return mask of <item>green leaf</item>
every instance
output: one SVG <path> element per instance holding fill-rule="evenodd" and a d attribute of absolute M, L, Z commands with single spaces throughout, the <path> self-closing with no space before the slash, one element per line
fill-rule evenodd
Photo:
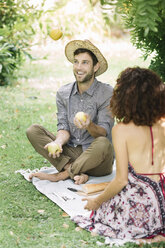
<path fill-rule="evenodd" d="M 41 30 L 43 29 L 43 25 L 42 22 L 39 22 L 39 26 Z"/>
<path fill-rule="evenodd" d="M 150 26 L 150 29 L 154 32 L 158 32 L 158 28 L 156 27 Z"/>
<path fill-rule="evenodd" d="M 146 37 L 148 34 L 150 29 L 148 28 L 150 27 L 146 27 L 144 31 L 144 36 Z"/>
<path fill-rule="evenodd" d="M 154 5 L 158 5 L 160 1 L 161 0 L 152 0 L 148 2 L 148 4 L 153 6 Z"/>

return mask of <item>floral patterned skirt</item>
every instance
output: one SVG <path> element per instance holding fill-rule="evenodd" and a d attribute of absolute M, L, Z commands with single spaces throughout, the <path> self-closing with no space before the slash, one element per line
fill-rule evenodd
<path fill-rule="evenodd" d="M 108 201 L 103 203 L 101 207 L 96 211 L 91 214 L 90 219 L 83 216 L 76 216 L 71 219 L 81 227 L 89 231 L 95 232 L 101 235 L 110 237 L 111 238 L 118 238 L 122 239 L 126 238 L 130 239 L 143 238 L 150 238 L 156 236 L 157 234 L 161 234 L 165 237 L 165 200 L 162 191 L 162 187 L 160 182 L 156 182 L 152 180 L 148 177 L 141 175 L 137 175 L 131 165 L 129 163 L 128 167 L 129 171 L 128 178 L 128 182 L 127 186 L 123 188 L 121 192 Z"/>

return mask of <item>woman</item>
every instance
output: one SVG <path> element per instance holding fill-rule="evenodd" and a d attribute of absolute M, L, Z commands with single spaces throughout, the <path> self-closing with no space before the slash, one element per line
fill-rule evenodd
<path fill-rule="evenodd" d="M 116 157 L 116 177 L 109 183 L 104 192 L 95 198 L 84 198 L 87 202 L 85 209 L 89 210 L 93 210 L 90 219 L 81 216 L 77 216 L 72 219 L 82 227 L 88 230 L 96 232 L 102 235 L 114 238 L 131 238 L 135 239 L 161 237 L 159 240 L 165 240 L 165 146 L 165 110 L 165 85 L 158 76 L 152 70 L 137 67 L 135 68 L 128 68 L 122 72 L 117 80 L 117 84 L 110 102 L 110 108 L 118 123 L 113 127 L 112 134 L 113 143 Z"/>

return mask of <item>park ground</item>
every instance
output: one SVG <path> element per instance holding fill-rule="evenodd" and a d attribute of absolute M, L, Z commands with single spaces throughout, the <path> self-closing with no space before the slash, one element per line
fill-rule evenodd
<path fill-rule="evenodd" d="M 31 52 L 35 60 L 31 61 L 27 60 L 19 72 L 19 78 L 14 86 L 0 87 L 0 190 L 1 194 L 0 213 L 0 248 L 64 248 L 97 248 L 101 242 L 103 247 L 107 247 L 104 243 L 104 238 L 92 235 L 88 232 L 77 227 L 63 211 L 55 204 L 36 190 L 32 184 L 28 182 L 19 174 L 15 174 L 15 170 L 40 168 L 44 166 L 50 166 L 50 164 L 37 154 L 30 145 L 25 134 L 27 128 L 33 123 L 38 123 L 44 126 L 52 132 L 56 133 L 56 112 L 55 97 L 57 89 L 62 85 L 73 81 L 72 66 L 65 57 L 64 52 L 65 41 L 50 41 L 40 46 L 34 46 Z M 127 36 L 121 40 L 115 39 L 98 44 L 108 61 L 109 69 L 97 79 L 115 86 L 115 79 L 121 71 L 129 66 L 139 66 L 148 67 L 150 60 L 145 61 L 140 57 L 141 53 L 134 48 L 131 44 Z M 138 247 L 137 244 L 124 244 L 122 248 L 129 248 Z M 153 244 L 151 245 L 143 245 L 143 247 L 163 247 L 162 244 Z"/>

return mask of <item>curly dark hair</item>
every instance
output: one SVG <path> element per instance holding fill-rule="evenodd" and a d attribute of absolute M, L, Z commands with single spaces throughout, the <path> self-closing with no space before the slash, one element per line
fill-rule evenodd
<path fill-rule="evenodd" d="M 157 74 L 151 70 L 145 68 L 135 67 L 133 68 L 128 68 L 122 71 L 117 80 L 117 83 L 114 89 L 113 95 L 110 101 L 110 108 L 112 115 L 116 118 L 118 122 L 128 123 L 131 121 L 133 121 L 135 125 L 144 125 L 151 126 L 158 120 L 162 117 L 165 117 L 165 85 Z"/>

